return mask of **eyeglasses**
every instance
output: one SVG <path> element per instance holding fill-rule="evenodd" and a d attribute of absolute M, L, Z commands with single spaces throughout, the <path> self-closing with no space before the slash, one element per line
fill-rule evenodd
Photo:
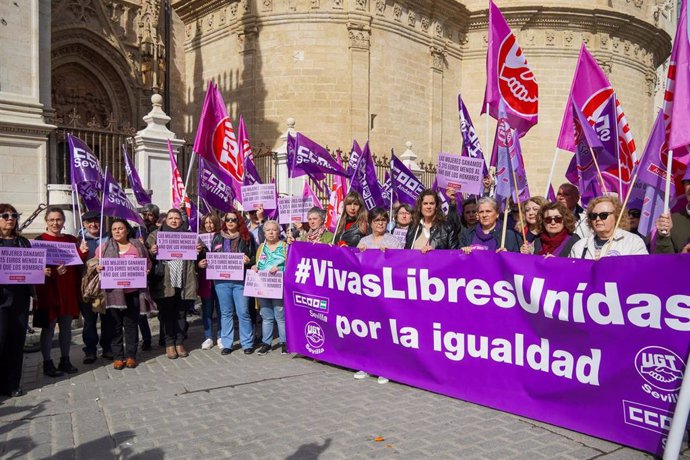
<path fill-rule="evenodd" d="M 544 222 L 548 224 L 556 223 L 559 224 L 563 222 L 563 217 L 561 216 L 550 216 L 548 217 L 544 217 Z"/>
<path fill-rule="evenodd" d="M 0 213 L 0 217 L 5 220 L 13 219 L 16 220 L 19 218 L 19 214 L 17 213 L 2 213 L 1 215 Z"/>
<path fill-rule="evenodd" d="M 57 218 L 59 219 L 49 219 L 45 222 L 50 223 L 61 223 L 65 221 L 61 218 Z"/>
<path fill-rule="evenodd" d="M 641 211 L 639 210 L 629 210 L 628 213 L 629 216 L 635 218 L 639 218 L 641 215 Z"/>
<path fill-rule="evenodd" d="M 388 221 L 387 219 L 379 218 L 372 220 L 372 223 L 387 223 Z"/>
<path fill-rule="evenodd" d="M 607 219 L 609 216 L 614 214 L 614 212 L 601 212 L 599 213 L 590 213 L 589 212 L 588 217 L 590 221 L 596 221 L 597 219 L 598 218 L 603 221 Z"/>
<path fill-rule="evenodd" d="M 230 218 L 225 218 L 225 222 L 236 222 L 239 220 L 235 217 L 228 217 Z"/>

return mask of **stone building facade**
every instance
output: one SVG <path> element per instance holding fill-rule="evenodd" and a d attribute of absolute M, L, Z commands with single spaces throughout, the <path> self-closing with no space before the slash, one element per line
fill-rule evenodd
<path fill-rule="evenodd" d="M 64 180 L 64 146 L 60 137 L 67 129 L 128 136 L 143 126 L 142 116 L 148 112 L 152 93 L 163 93 L 163 108 L 171 117 L 170 130 L 191 141 L 209 79 L 218 84 L 234 121 L 242 113 L 253 143 L 278 147 L 287 117 L 295 117 L 298 129 L 326 146 L 347 149 L 353 140 L 370 140 L 374 153 L 403 152 L 406 141 L 412 141 L 420 159 L 433 161 L 439 151 L 458 152 L 461 146 L 456 99 L 461 92 L 484 145 L 487 131 L 493 136 L 495 122 L 479 115 L 485 85 L 488 8 L 484 0 L 25 0 L 0 4 L 0 163 L 11 166 L 0 170 L 0 195 L 28 212 L 47 199 L 47 184 Z M 522 141 L 532 190 L 540 194 L 545 184 L 580 45 L 585 42 L 609 77 L 624 108 L 641 153 L 663 92 L 663 64 L 668 58 L 677 15 L 677 0 L 500 0 L 496 1 L 516 34 L 540 86 L 540 121 Z M 561 154 L 555 181 L 561 179 L 570 155 Z"/>

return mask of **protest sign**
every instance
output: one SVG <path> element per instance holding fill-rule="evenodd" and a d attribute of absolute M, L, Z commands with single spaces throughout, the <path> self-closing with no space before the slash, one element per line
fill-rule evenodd
<path fill-rule="evenodd" d="M 173 260 L 177 259 L 188 260 L 197 260 L 197 246 L 198 234 L 187 232 L 163 232 L 159 231 L 157 235 L 157 243 L 158 249 L 157 260 Z"/>
<path fill-rule="evenodd" d="M 285 272 L 285 303 L 288 347 L 291 351 L 348 368 L 353 368 L 446 395 L 528 417 L 658 454 L 662 452 L 684 372 L 690 341 L 690 294 L 687 289 L 687 259 L 684 255 L 643 256 L 609 257 L 596 261 L 536 257 L 518 254 L 473 253 L 468 256 L 458 251 L 435 251 L 432 257 L 420 255 L 419 251 L 365 251 L 296 242 L 291 245 Z"/>
<path fill-rule="evenodd" d="M 280 197 L 278 200 L 279 224 L 289 224 L 295 222 L 307 222 L 307 214 L 313 205 L 311 197 L 295 196 L 290 196 L 288 197 Z"/>
<path fill-rule="evenodd" d="M 228 253 L 218 252 L 220 253 L 206 252 L 206 259 L 208 263 L 206 270 L 206 278 L 209 280 L 244 280 L 244 253 Z"/>
<path fill-rule="evenodd" d="M 242 206 L 246 211 L 258 209 L 262 205 L 265 210 L 276 209 L 276 191 L 275 184 L 255 184 L 242 186 Z"/>
<path fill-rule="evenodd" d="M 100 272 L 101 286 L 102 289 L 122 289 L 145 288 L 147 285 L 147 258 L 100 258 L 100 264 L 105 268 Z"/>
<path fill-rule="evenodd" d="M 46 265 L 63 265 L 67 266 L 84 264 L 78 253 L 76 243 L 66 242 L 59 242 L 40 240 L 32 240 L 31 243 L 32 248 L 41 249 L 46 249 Z"/>
<path fill-rule="evenodd" d="M 207 250 L 211 250 L 211 244 L 213 239 L 215 235 L 214 233 L 206 233 L 202 234 L 199 234 L 198 237 L 200 241 Z"/>
<path fill-rule="evenodd" d="M 463 193 L 470 194 L 481 194 L 483 188 L 482 183 L 483 177 L 484 159 L 444 153 L 440 153 L 437 166 L 437 179 L 439 187 L 445 189 L 451 188 Z"/>
<path fill-rule="evenodd" d="M 45 278 L 44 270 L 46 265 L 46 249 L 6 247 L 0 247 L 0 284 L 44 284 Z"/>
<path fill-rule="evenodd" d="M 393 235 L 400 243 L 400 247 L 404 249 L 406 242 L 407 229 L 403 229 L 397 228 L 393 230 Z"/>
<path fill-rule="evenodd" d="M 264 271 L 255 272 L 252 270 L 248 270 L 245 282 L 244 291 L 244 295 L 248 297 L 266 298 L 273 299 L 283 299 L 283 272 L 279 271 L 274 274 Z"/>

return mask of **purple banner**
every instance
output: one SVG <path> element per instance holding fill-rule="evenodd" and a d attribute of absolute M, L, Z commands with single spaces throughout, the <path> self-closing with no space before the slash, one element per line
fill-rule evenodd
<path fill-rule="evenodd" d="M 45 280 L 44 270 L 46 266 L 46 249 L 26 248 L 0 247 L 0 284 L 44 284 Z"/>
<path fill-rule="evenodd" d="M 244 253 L 239 253 L 207 252 L 206 257 L 208 264 L 206 270 L 206 278 L 209 280 L 236 280 L 240 281 L 244 279 Z"/>
<path fill-rule="evenodd" d="M 683 375 L 690 342 L 690 292 L 686 284 L 687 256 L 660 256 L 627 256 L 592 261 L 537 257 L 518 254 L 473 253 L 468 256 L 459 251 L 436 251 L 426 257 L 413 250 L 364 251 L 296 242 L 291 247 L 285 272 L 285 298 L 288 350 L 348 368 L 357 369 L 428 390 L 521 415 L 658 454 L 662 452 Z"/>
<path fill-rule="evenodd" d="M 147 285 L 147 264 L 148 262 L 146 258 L 100 258 L 100 264 L 105 268 L 100 272 L 101 286 L 102 289 L 126 289 L 145 288 Z"/>
<path fill-rule="evenodd" d="M 34 249 L 46 249 L 46 265 L 63 265 L 67 266 L 78 265 L 84 264 L 78 253 L 77 247 L 74 243 L 39 240 L 32 240 L 31 245 Z"/>
<path fill-rule="evenodd" d="M 177 259 L 188 260 L 197 260 L 197 246 L 198 234 L 189 232 L 165 232 L 159 231 L 157 234 L 157 243 L 158 249 L 157 260 L 173 260 Z"/>
<path fill-rule="evenodd" d="M 244 295 L 248 297 L 275 299 L 283 299 L 283 272 L 279 271 L 272 274 L 267 271 L 260 271 L 256 272 L 248 269 L 244 287 Z"/>

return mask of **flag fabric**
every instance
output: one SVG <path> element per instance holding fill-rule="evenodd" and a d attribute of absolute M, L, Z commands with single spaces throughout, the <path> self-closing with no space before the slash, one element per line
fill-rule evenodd
<path fill-rule="evenodd" d="M 336 162 L 325 148 L 298 132 L 294 138 L 288 134 L 288 176 L 292 178 L 308 175 L 313 180 L 317 182 L 325 179 L 325 174 L 330 174 L 346 176 L 347 174 L 343 167 Z"/>
<path fill-rule="evenodd" d="M 310 198 L 314 207 L 317 207 L 323 209 L 323 206 L 320 200 L 309 184 L 307 180 L 305 180 L 304 183 L 302 196 L 305 198 Z"/>
<path fill-rule="evenodd" d="M 557 199 L 556 195 L 552 186 L 552 184 L 549 184 L 549 186 L 546 199 L 547 198 L 549 202 L 555 203 L 557 200 Z"/>
<path fill-rule="evenodd" d="M 231 180 L 229 174 L 214 161 L 210 161 L 200 157 L 199 162 L 199 192 L 200 199 L 204 201 L 210 206 L 222 212 L 228 212 L 233 210 L 234 191 L 230 184 Z"/>
<path fill-rule="evenodd" d="M 185 195 L 184 184 L 176 162 L 175 156 L 171 142 L 168 139 L 168 146 L 171 169 L 172 174 L 171 179 L 171 185 L 172 201 L 173 207 L 179 209 L 182 201 Z"/>
<path fill-rule="evenodd" d="M 125 191 L 117 181 L 108 173 L 105 179 L 103 195 L 103 204 L 102 209 L 105 216 L 117 217 L 135 222 L 142 226 L 145 224 L 139 213 L 128 199 Z"/>
<path fill-rule="evenodd" d="M 103 182 L 103 175 L 100 163 L 87 144 L 79 138 L 68 133 L 67 136 L 70 159 L 70 174 L 72 187 L 82 198 L 88 210 L 100 210 L 101 204 L 99 197 Z"/>
<path fill-rule="evenodd" d="M 437 197 L 440 201 L 442 211 L 446 215 L 448 215 L 450 209 L 450 205 L 449 200 L 447 196 L 443 190 L 438 185 L 437 179 L 435 178 L 432 184 L 431 189 L 437 193 Z M 456 202 L 457 204 L 457 199 Z"/>
<path fill-rule="evenodd" d="M 566 178 L 580 190 L 581 200 L 584 207 L 589 201 L 603 194 L 603 190 L 593 155 L 598 155 L 605 149 L 596 133 L 576 104 L 571 105 L 573 112 L 573 121 L 574 137 L 577 147 L 574 157 L 572 158 L 566 173 Z"/>
<path fill-rule="evenodd" d="M 125 170 L 130 186 L 132 189 L 135 197 L 138 204 L 143 206 L 151 203 L 151 198 L 143 187 L 139 176 L 127 152 L 126 146 L 122 143 L 122 152 L 125 162 Z"/>
<path fill-rule="evenodd" d="M 690 30 L 687 15 L 687 0 L 682 0 L 680 15 L 671 53 L 664 97 L 664 112 L 666 120 L 666 130 L 668 138 L 668 148 L 675 150 L 687 147 L 690 143 Z M 681 158 L 687 156 L 687 150 L 676 154 Z M 687 165 L 687 158 L 681 161 Z"/>
<path fill-rule="evenodd" d="M 496 5 L 490 0 L 489 5 L 489 32 L 486 64 L 487 82 L 482 113 L 485 113 L 488 104 L 490 115 L 497 120 L 499 116 L 499 104 L 501 100 L 505 105 L 505 109 L 510 125 L 521 134 L 526 132 L 537 123 L 538 111 L 538 84 L 514 35 L 502 14 Z"/>
<path fill-rule="evenodd" d="M 238 141 L 230 118 L 221 94 L 217 86 L 213 82 L 209 82 L 196 135 L 193 150 L 201 157 L 208 161 L 215 161 L 227 172 L 231 179 L 230 183 L 233 188 L 235 196 L 241 199 L 241 187 L 244 181 L 244 166 L 243 151 L 239 147 Z"/>
<path fill-rule="evenodd" d="M 342 214 L 343 210 L 344 200 L 347 189 L 347 182 L 345 177 L 341 176 L 334 176 L 334 180 L 330 191 L 327 209 L 327 216 L 325 224 L 328 231 L 335 232 L 339 216 Z M 342 162 L 339 151 L 337 157 L 337 161 L 342 167 Z"/>
<path fill-rule="evenodd" d="M 393 191 L 391 177 L 387 170 L 385 173 L 385 178 L 383 184 L 379 182 L 379 188 L 381 189 L 382 197 L 386 204 L 386 208 L 390 207 L 392 202 L 394 202 Z"/>
<path fill-rule="evenodd" d="M 392 154 L 392 183 L 393 193 L 399 202 L 407 204 L 411 206 L 415 206 L 418 197 L 426 188 L 420 180 L 406 167 L 402 161 Z"/>
<path fill-rule="evenodd" d="M 460 128 L 463 143 L 462 144 L 462 155 L 473 158 L 481 158 L 484 160 L 483 171 L 484 176 L 488 176 L 488 171 L 479 139 L 469 114 L 460 94 L 458 94 L 458 105 Z"/>
<path fill-rule="evenodd" d="M 584 44 L 581 47 L 567 102 L 557 143 L 558 148 L 573 152 L 577 151 L 577 144 L 573 136 L 573 115 L 572 104 L 576 105 L 589 121 L 590 125 L 594 125 L 598 136 L 607 147 L 607 151 L 620 161 L 620 175 L 624 190 L 629 187 L 637 161 L 636 146 L 631 130 L 621 104 L 605 74 Z M 618 190 L 618 160 L 614 167 L 607 167 L 605 177 L 607 183 L 615 184 Z M 615 138 L 611 135 L 613 128 L 608 126 L 611 122 L 611 103 L 615 106 L 617 145 L 613 142 Z"/>
<path fill-rule="evenodd" d="M 362 155 L 362 150 L 356 140 L 353 140 L 353 144 L 349 154 L 347 168 L 346 173 L 347 171 L 347 177 L 352 177 L 355 169 Z"/>
<path fill-rule="evenodd" d="M 238 144 L 244 159 L 244 185 L 262 184 L 263 183 L 260 175 L 255 165 L 251 145 L 247 133 L 243 117 L 240 115 L 238 130 Z"/>
<path fill-rule="evenodd" d="M 376 175 L 376 171 L 370 151 L 368 141 L 364 147 L 363 152 L 352 176 L 350 185 L 350 189 L 358 192 L 362 197 L 368 211 L 376 207 L 386 208 L 387 205 L 383 197 L 381 189 Z"/>
<path fill-rule="evenodd" d="M 494 143 L 494 148 L 497 157 L 495 199 L 502 204 L 506 198 L 512 197 L 515 203 L 527 201 L 530 196 L 518 133 L 510 124 L 508 114 L 501 102 L 499 109 L 499 114 L 496 136 Z M 519 191 L 516 197 L 516 190 Z"/>
<path fill-rule="evenodd" d="M 186 201 L 186 211 L 188 218 L 188 222 L 190 230 L 195 233 L 198 233 L 199 229 L 199 218 L 200 220 L 199 210 L 194 202 L 188 199 L 187 197 Z"/>

